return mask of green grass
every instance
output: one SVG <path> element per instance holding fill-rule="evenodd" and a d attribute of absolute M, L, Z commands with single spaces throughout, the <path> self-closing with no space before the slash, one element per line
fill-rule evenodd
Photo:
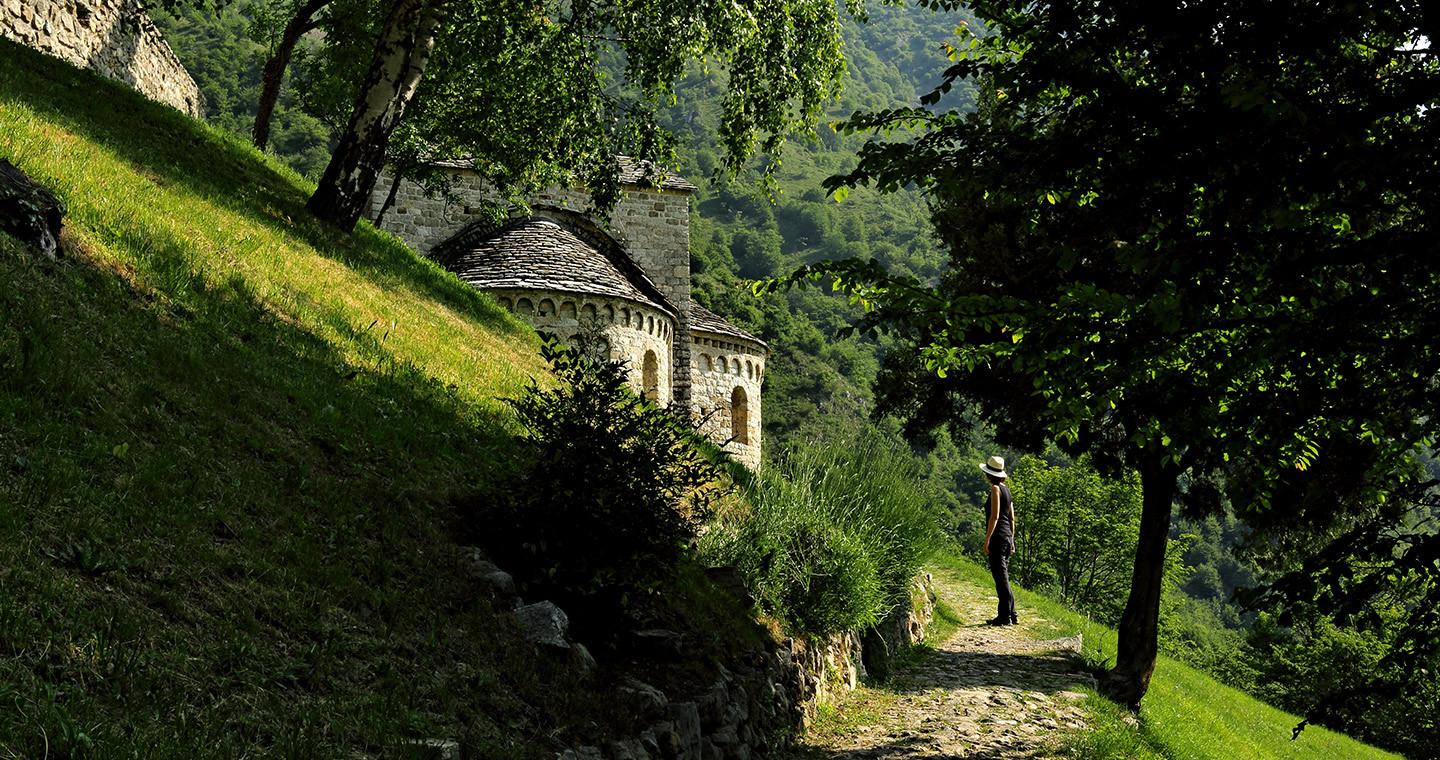
<path fill-rule="evenodd" d="M 1097 696 L 1089 701 L 1099 719 L 1097 730 L 1067 739 L 1063 756 L 1096 760 L 1162 756 L 1170 760 L 1256 760 L 1276 758 L 1287 760 L 1398 760 L 1401 756 L 1379 750 L 1327 729 L 1310 726 L 1294 741 L 1291 733 L 1301 718 L 1267 705 L 1188 666 L 1161 655 L 1142 705 L 1139 734 L 1122 722 L 1120 710 Z M 1045 639 L 1084 634 L 1084 654 L 1092 663 L 1113 663 L 1117 633 L 1047 597 L 1016 587 L 1017 603 L 1022 607 L 1021 623 L 1034 638 Z M 983 587 L 993 584 L 988 569 L 967 559 L 945 556 L 936 560 L 933 569 Z"/>
<path fill-rule="evenodd" d="M 405 740 L 443 736 L 463 740 L 473 757 L 542 757 L 617 717 L 603 696 L 521 643 L 467 569 L 449 530 L 455 499 L 483 489 L 513 461 L 512 423 L 497 398 L 516 395 L 528 377 L 542 371 L 535 335 L 489 299 L 365 225 L 346 236 L 310 222 L 302 207 L 311 188 L 250 148 L 103 79 L 0 39 L 0 155 L 55 190 L 67 206 L 71 255 L 52 264 L 0 233 L 0 719 L 0 757 L 69 758 L 396 757 Z"/>

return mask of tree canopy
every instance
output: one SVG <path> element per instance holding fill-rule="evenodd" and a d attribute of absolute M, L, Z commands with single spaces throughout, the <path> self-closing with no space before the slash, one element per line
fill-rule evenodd
<path fill-rule="evenodd" d="M 309 206 L 321 218 L 348 229 L 365 209 L 391 140 L 416 106 L 424 109 L 427 126 L 409 137 L 428 158 L 473 158 L 501 190 L 525 191 L 576 175 L 605 198 L 614 193 L 615 154 L 665 160 L 673 157 L 669 138 L 656 119 L 656 108 L 672 99 L 672 88 L 691 60 L 712 62 L 727 72 L 717 136 L 723 151 L 719 173 L 734 175 L 759 151 L 777 163 L 787 135 L 811 134 L 823 100 L 835 93 L 845 66 L 839 43 L 839 7 L 829 0 L 748 0 L 732 3 L 676 3 L 651 0 L 520 2 L 513 0 L 394 0 L 383 4 L 375 51 L 358 85 L 353 110 L 332 159 Z M 621 81 L 608 80 L 599 58 L 611 50 L 624 56 Z M 850 14 L 864 14 L 862 0 L 848 0 L 842 5 Z M 925 5 L 954 5 L 943 0 L 928 0 Z"/>
<path fill-rule="evenodd" d="M 856 327 L 900 335 L 906 353 L 891 353 L 881 391 L 885 407 L 909 417 L 916 431 L 954 418 L 969 404 L 996 428 L 999 443 L 1034 448 L 1047 437 L 1111 470 L 1139 469 L 1145 492 L 1135 570 L 1121 629 L 1119 661 L 1104 686 L 1113 697 L 1137 706 L 1154 665 L 1160 578 L 1172 501 L 1199 515 L 1216 510 L 1224 495 L 1258 535 L 1313 549 L 1349 531 L 1348 550 L 1374 549 L 1406 572 L 1436 574 L 1434 537 L 1380 540 L 1405 511 L 1400 484 L 1415 448 L 1428 440 L 1438 401 L 1440 257 L 1434 256 L 1440 63 L 1427 43 L 1433 23 L 1416 4 L 1202 0 L 1178 6 L 1113 0 L 1030 2 L 975 2 L 971 9 L 992 33 L 960 46 L 930 104 L 961 80 L 979 79 L 983 102 L 974 114 L 903 108 L 851 117 L 849 130 L 916 130 L 913 139 L 871 141 L 854 171 L 829 181 L 839 198 L 850 185 L 922 186 L 931 197 L 936 231 L 950 250 L 950 270 L 934 283 L 891 274 L 875 262 L 831 261 L 805 268 L 776 286 L 825 277 L 871 309 Z M 1433 615 L 1412 611 L 1416 647 L 1435 646 Z"/>

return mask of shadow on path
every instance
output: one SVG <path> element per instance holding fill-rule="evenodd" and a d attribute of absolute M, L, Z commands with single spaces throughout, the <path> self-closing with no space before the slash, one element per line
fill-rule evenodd
<path fill-rule="evenodd" d="M 803 760 L 1021 760 L 1055 756 L 1053 739 L 1058 731 L 1084 729 L 1087 718 L 1078 703 L 1085 698 L 1081 688 L 1095 685 L 1080 655 L 1078 638 L 1034 642 L 1020 629 L 973 625 L 960 628 L 944 643 L 885 683 L 870 685 L 840 706 L 840 718 L 792 751 L 791 757 Z"/>

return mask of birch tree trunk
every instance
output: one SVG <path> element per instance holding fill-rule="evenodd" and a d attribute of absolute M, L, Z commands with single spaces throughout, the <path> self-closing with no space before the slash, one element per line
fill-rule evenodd
<path fill-rule="evenodd" d="M 262 87 L 257 106 L 257 112 L 252 132 L 252 143 L 263 152 L 268 143 L 274 107 L 278 99 L 282 81 L 296 45 L 301 37 L 318 26 L 314 16 L 332 0 L 308 0 L 287 23 L 274 53 L 267 61 L 262 71 Z"/>
<path fill-rule="evenodd" d="M 1104 675 L 1099 689 L 1108 697 L 1138 712 L 1141 699 L 1147 691 L 1158 653 L 1158 619 L 1163 588 L 1165 558 L 1173 499 L 1176 493 L 1178 472 L 1161 461 L 1159 453 L 1147 451 L 1141 464 L 1142 495 L 1142 513 L 1130 592 L 1118 628 L 1118 647 L 1116 667 Z"/>
<path fill-rule="evenodd" d="M 349 232 L 368 207 L 377 177 L 383 167 L 389 140 L 414 95 L 433 50 L 444 15 L 446 0 L 393 0 L 370 70 L 362 82 L 360 96 L 350 122 L 307 207 L 318 219 Z"/>

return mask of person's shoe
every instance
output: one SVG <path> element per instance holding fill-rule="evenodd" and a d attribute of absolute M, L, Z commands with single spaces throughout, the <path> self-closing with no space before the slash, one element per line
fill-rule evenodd
<path fill-rule="evenodd" d="M 997 617 L 986 621 L 984 625 L 995 626 L 1002 626 L 1011 624 L 1008 620 L 997 616 Z"/>
<path fill-rule="evenodd" d="M 1018 624 L 1018 615 L 1012 615 L 1009 620 L 1009 625 L 1014 625 Z"/>

